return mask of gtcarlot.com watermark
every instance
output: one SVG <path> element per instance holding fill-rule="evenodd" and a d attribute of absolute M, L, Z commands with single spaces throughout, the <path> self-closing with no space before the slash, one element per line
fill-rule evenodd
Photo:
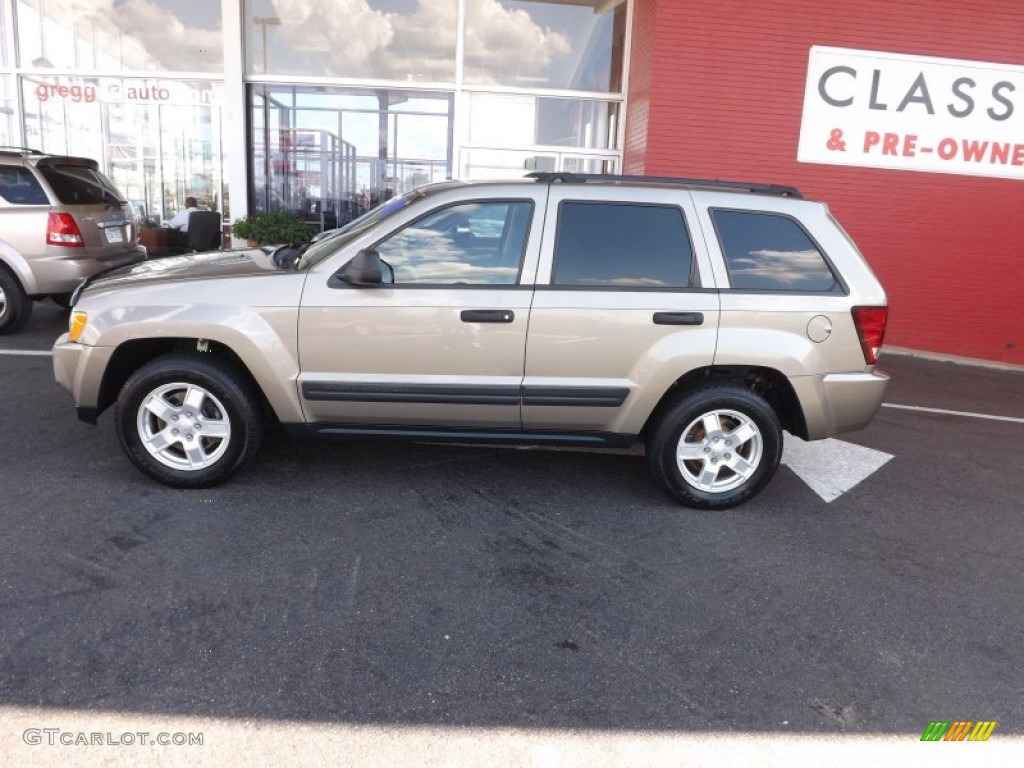
<path fill-rule="evenodd" d="M 39 745 L 58 746 L 123 746 L 148 745 L 171 746 L 202 746 L 204 738 L 203 732 L 164 732 L 152 733 L 147 731 L 135 732 L 127 731 L 119 733 L 107 732 L 66 731 L 59 728 L 27 728 L 21 736 L 25 744 L 33 746 Z"/>

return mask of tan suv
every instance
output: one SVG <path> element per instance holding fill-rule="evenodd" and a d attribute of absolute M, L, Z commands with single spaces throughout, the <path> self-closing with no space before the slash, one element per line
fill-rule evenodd
<path fill-rule="evenodd" d="M 418 188 L 303 248 L 193 255 L 137 265 L 88 282 L 73 311 L 69 331 L 54 346 L 55 377 L 74 397 L 80 418 L 90 423 L 116 401 L 115 424 L 128 457 L 149 477 L 176 487 L 205 487 L 229 478 L 255 454 L 267 416 L 297 431 L 320 435 L 586 446 L 628 446 L 642 440 L 652 473 L 675 498 L 693 507 L 724 508 L 751 498 L 765 486 L 779 465 L 783 430 L 813 440 L 866 426 L 881 403 L 888 378 L 874 369 L 887 318 L 886 295 L 867 264 L 823 204 L 804 200 L 793 188 L 681 179 L 536 174 L 522 181 L 448 182 Z"/>
<path fill-rule="evenodd" d="M 103 270 L 136 263 L 146 257 L 138 243 L 139 234 L 131 207 L 114 186 L 99 170 L 96 162 L 86 158 L 46 155 L 34 150 L 0 148 L 0 334 L 14 332 L 29 319 L 34 301 L 48 296 L 66 306 L 72 292 L 84 278 Z"/>

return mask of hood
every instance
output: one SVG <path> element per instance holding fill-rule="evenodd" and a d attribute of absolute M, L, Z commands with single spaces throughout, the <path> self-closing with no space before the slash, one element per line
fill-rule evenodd
<path fill-rule="evenodd" d="M 230 277 L 256 276 L 285 271 L 274 264 L 272 255 L 274 248 L 249 248 L 225 252 L 219 251 L 159 258 L 105 272 L 88 282 L 89 286 L 106 288 L 162 282 Z"/>

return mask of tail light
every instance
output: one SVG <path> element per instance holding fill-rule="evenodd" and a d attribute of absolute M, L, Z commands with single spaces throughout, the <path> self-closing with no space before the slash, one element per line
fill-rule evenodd
<path fill-rule="evenodd" d="M 878 360 L 878 355 L 884 339 L 888 315 L 888 307 L 868 307 L 861 306 L 852 308 L 852 315 L 858 334 L 865 360 L 868 365 L 875 365 Z"/>
<path fill-rule="evenodd" d="M 48 219 L 46 242 L 51 245 L 74 247 L 84 247 L 84 241 L 78 226 L 71 214 L 67 213 L 58 213 L 50 212 Z"/>

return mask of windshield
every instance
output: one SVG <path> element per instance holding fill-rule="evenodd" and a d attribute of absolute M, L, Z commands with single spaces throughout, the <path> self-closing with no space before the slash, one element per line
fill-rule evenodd
<path fill-rule="evenodd" d="M 415 189 L 404 195 L 393 198 L 348 223 L 343 227 L 323 234 L 320 239 L 316 239 L 304 250 L 295 269 L 302 269 L 314 266 L 339 248 L 357 237 L 371 227 L 389 217 L 425 194 L 421 190 Z"/>

